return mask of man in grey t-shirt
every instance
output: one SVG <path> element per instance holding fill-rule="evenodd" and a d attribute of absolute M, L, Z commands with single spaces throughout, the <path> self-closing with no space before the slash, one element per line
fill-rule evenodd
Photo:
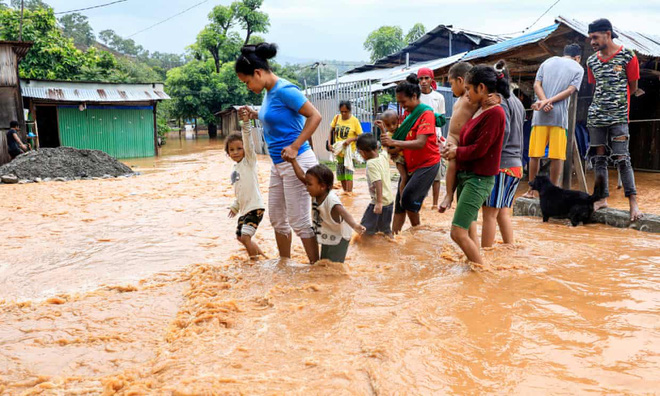
<path fill-rule="evenodd" d="M 557 186 L 566 155 L 568 120 L 568 98 L 575 92 L 579 90 L 584 74 L 584 70 L 580 64 L 582 49 L 578 44 L 571 44 L 564 47 L 564 57 L 552 57 L 543 62 L 537 73 L 534 88 L 538 101 L 531 106 L 534 111 L 532 122 L 532 130 L 529 147 L 529 178 L 531 182 L 539 171 L 540 158 L 545 156 L 545 148 L 549 145 L 548 157 L 551 161 L 550 179 Z M 537 197 L 538 193 L 530 189 L 524 196 L 529 197 Z"/>

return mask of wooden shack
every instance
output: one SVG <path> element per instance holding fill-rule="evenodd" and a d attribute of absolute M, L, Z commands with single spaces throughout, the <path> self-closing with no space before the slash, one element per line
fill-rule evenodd
<path fill-rule="evenodd" d="M 19 122 L 21 139 L 25 142 L 26 138 L 25 118 L 23 109 L 18 70 L 20 61 L 23 59 L 32 45 L 31 42 L 0 41 L 0 165 L 10 161 L 6 139 L 6 132 L 9 128 L 10 121 L 15 120 Z"/>
<path fill-rule="evenodd" d="M 555 24 L 536 31 L 489 46 L 468 52 L 461 60 L 477 64 L 494 64 L 500 59 L 507 60 L 512 80 L 528 98 L 534 98 L 533 85 L 537 71 L 541 63 L 552 56 L 562 56 L 564 46 L 575 42 L 583 48 L 582 63 L 585 73 L 577 101 L 575 119 L 577 124 L 586 125 L 588 108 L 593 98 L 593 89 L 588 84 L 586 74 L 586 60 L 594 53 L 588 39 L 588 24 L 573 19 L 560 16 L 556 19 Z M 633 167 L 637 170 L 660 171 L 660 41 L 641 33 L 621 30 L 614 27 L 619 37 L 614 41 L 635 51 L 639 59 L 641 75 L 638 87 L 645 93 L 638 97 L 632 96 L 630 106 L 630 150 Z M 445 78 L 451 65 L 447 65 L 434 71 L 438 79 Z"/>
<path fill-rule="evenodd" d="M 241 133 L 241 123 L 239 115 L 239 109 L 244 106 L 233 105 L 226 109 L 215 113 L 216 120 L 220 128 L 220 136 L 225 137 L 233 133 Z M 253 143 L 257 154 L 267 154 L 267 145 L 265 141 L 263 128 L 258 119 L 251 121 L 253 126 L 252 133 Z M 252 106 L 255 110 L 259 111 L 260 106 Z"/>
<path fill-rule="evenodd" d="M 116 158 L 130 158 L 154 156 L 158 154 L 156 115 L 158 102 L 170 99 L 164 91 L 163 83 L 142 83 L 122 84 L 99 82 L 66 81 L 24 79 L 20 81 L 24 108 L 28 109 L 35 122 L 40 147 L 53 147 L 66 146 L 81 149 L 93 149 L 100 150 Z"/>
<path fill-rule="evenodd" d="M 236 132 L 240 132 L 241 128 L 239 117 L 239 109 L 244 106 L 233 105 L 223 110 L 216 112 L 215 115 L 220 131 L 221 136 L 225 137 L 232 133 Z M 260 106 L 252 106 L 255 110 L 259 111 Z"/>
<path fill-rule="evenodd" d="M 585 75 L 574 110 L 575 124 L 586 126 L 588 108 L 593 98 L 593 89 L 587 84 L 586 69 L 586 60 L 593 52 L 588 39 L 588 24 L 569 18 L 560 16 L 555 19 L 555 24 L 485 47 L 472 50 L 448 63 L 438 59 L 438 66 L 430 66 L 434 71 L 436 80 L 447 84 L 448 69 L 459 60 L 476 64 L 494 64 L 502 58 L 507 62 L 511 76 L 511 82 L 517 86 L 523 94 L 529 106 L 534 98 L 533 87 L 536 73 L 541 63 L 550 57 L 563 55 L 563 49 L 567 44 L 576 43 L 583 48 L 582 65 L 585 69 Z M 643 33 L 620 30 L 614 27 L 619 38 L 614 41 L 635 51 L 640 61 L 641 77 L 639 88 L 644 91 L 643 95 L 631 98 L 630 115 L 630 150 L 633 167 L 637 170 L 660 171 L 660 41 Z M 404 74 L 382 81 L 382 83 L 391 83 L 405 78 Z"/>

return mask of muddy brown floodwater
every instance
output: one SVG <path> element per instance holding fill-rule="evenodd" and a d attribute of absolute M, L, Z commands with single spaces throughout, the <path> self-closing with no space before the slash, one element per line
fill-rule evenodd
<path fill-rule="evenodd" d="M 235 221 L 225 217 L 233 195 L 229 180 L 231 164 L 219 142 L 170 139 L 158 159 L 128 161 L 144 174 L 136 178 L 0 186 L 0 392 L 4 394 L 272 394 L 407 394 L 656 393 L 660 388 L 660 235 L 596 225 L 572 228 L 561 222 L 542 223 L 538 218 L 514 218 L 517 242 L 512 248 L 501 245 L 485 252 L 488 268 L 470 268 L 448 236 L 450 217 L 425 208 L 422 227 L 391 240 L 354 241 L 346 264 L 306 266 L 301 245 L 297 244 L 291 261 L 248 262 L 234 237 Z M 658 212 L 660 197 L 658 174 L 638 174 L 642 210 Z M 356 176 L 356 195 L 341 195 L 345 205 L 358 219 L 368 201 L 363 171 Z M 266 218 L 256 238 L 271 256 L 277 255 L 272 230 Z M 266 186 L 270 161 L 261 157 L 260 180 Z M 614 206 L 626 207 L 621 198 L 611 200 Z"/>

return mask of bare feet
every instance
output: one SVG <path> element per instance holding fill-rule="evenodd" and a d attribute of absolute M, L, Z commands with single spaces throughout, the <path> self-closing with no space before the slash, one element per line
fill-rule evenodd
<path fill-rule="evenodd" d="M 439 212 L 442 213 L 446 212 L 447 209 L 450 209 L 453 201 L 453 196 L 447 195 L 446 195 L 442 202 L 439 204 L 438 209 Z"/>
<path fill-rule="evenodd" d="M 636 200 L 636 196 L 632 195 L 629 197 L 630 209 L 630 222 L 634 222 L 642 218 L 643 214 L 640 210 L 637 204 Z"/>
<path fill-rule="evenodd" d="M 526 193 L 522 195 L 523 198 L 538 199 L 539 197 L 538 191 L 530 189 Z"/>
<path fill-rule="evenodd" d="M 605 197 L 604 199 L 597 201 L 594 204 L 594 211 L 599 211 L 597 210 L 603 209 L 608 207 L 607 199 Z M 632 203 L 631 206 L 632 208 Z"/>

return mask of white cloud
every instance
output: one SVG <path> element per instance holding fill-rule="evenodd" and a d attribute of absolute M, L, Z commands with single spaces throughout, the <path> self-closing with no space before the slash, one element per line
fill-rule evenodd
<path fill-rule="evenodd" d="M 363 42 L 369 32 L 383 25 L 397 25 L 406 30 L 419 21 L 430 30 L 441 23 L 492 34 L 510 33 L 521 30 L 528 26 L 552 4 L 553 0 L 411 0 L 264 0 L 264 10 L 270 15 L 271 27 L 266 39 L 279 43 L 283 55 L 302 58 L 353 60 L 366 60 L 369 56 L 363 48 Z M 562 0 L 535 25 L 533 30 L 552 24 L 555 16 L 562 15 L 588 22 L 601 17 L 607 17 L 619 28 L 660 35 L 660 0 L 633 1 L 629 0 Z M 127 35 L 167 17 L 189 6 L 193 0 L 141 0 L 122 3 L 87 13 L 96 32 L 110 28 L 123 35 Z M 207 22 L 206 16 L 212 7 L 218 4 L 214 0 L 156 28 L 135 37 L 137 42 L 152 51 L 183 52 L 184 48 L 193 42 L 197 34 Z M 87 6 L 87 0 L 46 0 L 58 11 Z M 220 4 L 228 5 L 232 0 L 222 0 Z"/>

